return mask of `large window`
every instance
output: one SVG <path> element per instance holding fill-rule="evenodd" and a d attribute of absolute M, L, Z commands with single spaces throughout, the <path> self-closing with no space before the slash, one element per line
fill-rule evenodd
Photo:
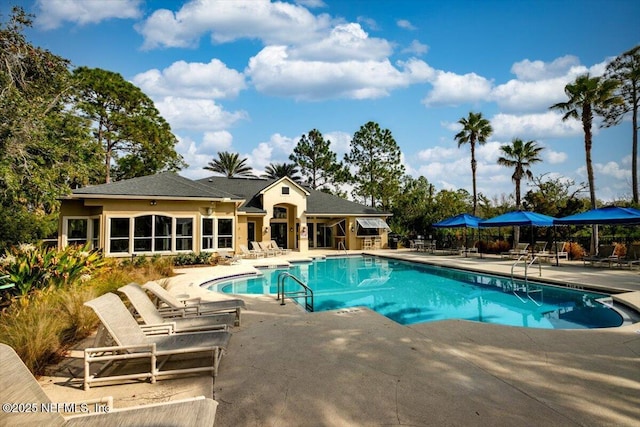
<path fill-rule="evenodd" d="M 132 253 L 189 251 L 193 250 L 193 218 L 175 218 L 163 215 L 146 215 L 133 218 L 111 218 L 109 224 L 109 253 L 129 253 L 132 244 Z"/>
<path fill-rule="evenodd" d="M 233 249 L 234 231 L 233 219 L 229 218 L 203 218 L 202 223 L 202 250 Z"/>
<path fill-rule="evenodd" d="M 66 235 L 66 245 L 84 245 L 88 242 L 90 242 L 92 248 L 97 248 L 99 243 L 100 223 L 99 218 L 79 217 L 65 219 L 63 234 Z"/>

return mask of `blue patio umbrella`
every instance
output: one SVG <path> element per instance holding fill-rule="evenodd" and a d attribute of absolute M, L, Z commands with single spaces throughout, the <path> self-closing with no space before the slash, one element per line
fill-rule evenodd
<path fill-rule="evenodd" d="M 431 226 L 441 228 L 457 228 L 461 227 L 478 228 L 478 223 L 484 219 L 468 214 L 464 213 L 446 219 L 436 223 Z"/>
<path fill-rule="evenodd" d="M 555 218 L 545 215 L 533 212 L 525 211 L 513 211 L 479 222 L 479 226 L 483 228 L 493 227 L 514 226 L 533 226 L 544 227 L 553 226 Z"/>
<path fill-rule="evenodd" d="M 553 223 L 563 225 L 580 225 L 603 224 L 630 224 L 628 225 L 640 224 L 640 210 L 634 208 L 630 208 L 611 206 L 591 210 L 557 219 Z"/>

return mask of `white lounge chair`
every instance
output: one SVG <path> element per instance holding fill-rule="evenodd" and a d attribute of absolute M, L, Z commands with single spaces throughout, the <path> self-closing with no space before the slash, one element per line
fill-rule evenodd
<path fill-rule="evenodd" d="M 143 288 L 136 284 L 132 283 L 119 288 L 118 291 L 126 295 L 133 307 L 145 324 L 141 326 L 147 335 L 158 334 L 167 334 L 201 331 L 227 330 L 228 325 L 233 325 L 235 321 L 235 316 L 230 313 L 217 313 L 205 316 L 189 317 L 182 317 L 180 311 L 172 310 L 166 310 L 160 311 L 150 299 Z"/>
<path fill-rule="evenodd" d="M 270 247 L 280 254 L 287 254 L 291 252 L 291 249 L 285 248 L 281 248 L 277 243 L 275 240 L 270 240 L 269 245 L 270 243 Z"/>
<path fill-rule="evenodd" d="M 146 290 L 152 293 L 158 300 L 158 304 L 161 311 L 163 306 L 169 309 L 179 312 L 184 317 L 207 315 L 221 313 L 235 313 L 235 326 L 240 326 L 241 316 L 241 309 L 246 308 L 244 301 L 240 299 L 230 298 L 218 301 L 204 301 L 199 297 L 178 298 L 154 281 L 149 281 L 142 287 Z"/>
<path fill-rule="evenodd" d="M 113 409 L 113 399 L 109 397 L 102 399 L 87 400 L 75 403 L 80 407 L 95 408 L 96 403 L 109 411 L 72 415 L 65 417 L 56 410 L 47 410 L 53 403 L 15 352 L 10 346 L 0 343 L 0 401 L 6 405 L 14 405 L 22 411 L 5 411 L 0 417 L 0 424 L 10 426 L 118 426 L 133 425 L 143 427 L 166 425 L 194 426 L 213 425 L 218 403 L 211 399 L 206 399 L 202 396 L 190 399 L 117 409 Z M 23 410 L 28 407 L 35 408 L 33 411 Z M 68 406 L 72 406 L 70 402 L 63 402 Z"/>
<path fill-rule="evenodd" d="M 501 257 L 504 258 L 518 258 L 522 256 L 526 256 L 528 254 L 528 250 L 529 244 L 527 243 L 517 243 L 516 248 L 510 250 L 506 252 L 501 253 Z"/>
<path fill-rule="evenodd" d="M 153 383 L 165 376 L 176 376 L 204 372 L 208 372 L 215 377 L 222 357 L 232 334 L 227 331 L 221 331 L 147 336 L 119 297 L 111 292 L 85 303 L 85 305 L 92 308 L 100 320 L 104 329 L 116 345 L 107 345 L 106 337 L 100 330 L 96 339 L 97 347 L 84 349 L 84 389 L 88 390 L 92 383 L 128 380 L 148 379 Z M 101 376 L 113 362 L 128 362 L 133 359 L 148 359 L 148 365 L 136 364 L 141 369 L 146 366 L 143 372 L 106 376 Z M 202 364 L 202 358 L 181 360 L 183 366 L 172 369 L 163 369 L 172 355 L 208 354 L 207 363 Z M 106 363 L 95 373 L 91 373 L 91 365 L 97 363 Z M 185 367 L 187 361 L 197 365 Z"/>
<path fill-rule="evenodd" d="M 262 250 L 258 251 L 254 250 L 250 250 L 246 245 L 240 244 L 239 247 L 243 256 L 246 258 L 261 258 L 265 256 L 264 252 Z"/>
<path fill-rule="evenodd" d="M 275 251 L 270 249 L 271 250 L 265 250 L 265 249 L 262 242 L 260 242 L 252 241 L 251 243 L 253 251 L 264 254 L 262 255 L 268 257 L 274 255 L 275 255 Z"/>
<path fill-rule="evenodd" d="M 230 265 L 234 264 L 238 262 L 240 258 L 229 251 L 225 250 L 218 250 L 216 251 L 218 256 L 217 260 L 218 264 L 225 265 Z"/>

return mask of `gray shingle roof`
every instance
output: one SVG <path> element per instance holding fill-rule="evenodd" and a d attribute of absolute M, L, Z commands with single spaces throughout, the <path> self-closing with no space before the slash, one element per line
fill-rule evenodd
<path fill-rule="evenodd" d="M 183 177 L 173 172 L 165 172 L 158 174 L 98 185 L 81 188 L 72 191 L 72 195 L 103 196 L 142 197 L 164 197 L 218 199 L 229 198 L 233 200 L 241 200 L 242 198 L 213 186 L 203 184 Z"/>
<path fill-rule="evenodd" d="M 259 196 L 260 191 L 274 183 L 276 180 L 268 179 L 246 178 L 232 178 L 214 176 L 202 179 L 197 182 L 210 185 L 215 188 L 223 188 L 227 191 L 237 195 L 247 201 L 238 209 L 248 213 L 264 213 L 261 200 Z M 390 215 L 377 209 L 343 199 L 337 196 L 304 187 L 310 194 L 307 199 L 307 215 L 329 215 L 333 214 L 344 215 Z"/>

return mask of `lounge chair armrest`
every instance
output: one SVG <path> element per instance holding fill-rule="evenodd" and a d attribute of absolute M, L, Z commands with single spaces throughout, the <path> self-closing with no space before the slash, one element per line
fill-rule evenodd
<path fill-rule="evenodd" d="M 185 306 L 189 306 L 201 304 L 201 297 L 189 297 L 185 298 L 179 298 L 177 299 L 185 305 Z"/>
<path fill-rule="evenodd" d="M 182 307 L 178 308 L 168 307 L 162 307 L 158 308 L 158 312 L 165 318 L 185 317 L 188 314 L 197 314 L 197 307 Z"/>
<path fill-rule="evenodd" d="M 201 325 L 197 326 L 181 327 L 178 331 L 174 331 L 174 333 L 184 333 L 203 332 L 224 331 L 228 331 L 229 329 L 227 324 L 213 324 L 211 325 Z"/>
<path fill-rule="evenodd" d="M 172 334 L 176 332 L 176 326 L 175 322 L 168 322 L 160 324 L 144 324 L 140 325 L 141 330 L 147 335 L 168 335 Z"/>

